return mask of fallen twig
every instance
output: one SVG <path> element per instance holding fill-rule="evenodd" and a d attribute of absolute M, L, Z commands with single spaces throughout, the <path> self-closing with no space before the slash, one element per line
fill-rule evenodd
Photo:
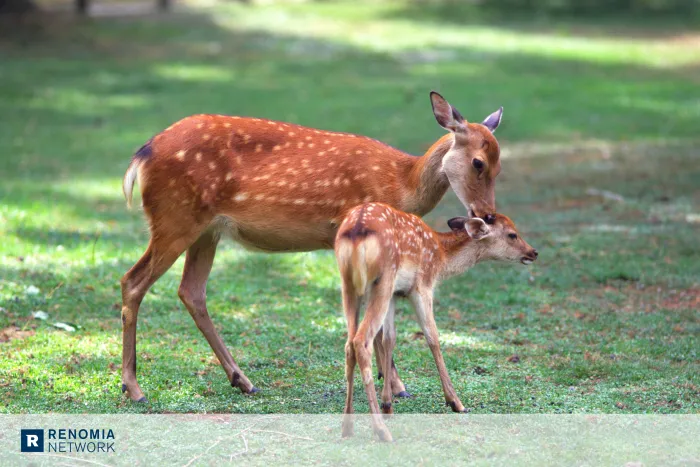
<path fill-rule="evenodd" d="M 214 443 L 202 453 L 192 458 L 184 467 L 189 467 L 192 463 L 206 454 L 213 448 L 221 442 L 221 438 L 218 438 L 215 443 Z"/>
<path fill-rule="evenodd" d="M 302 439 L 304 440 L 315 441 L 311 438 L 294 435 L 282 432 L 269 430 L 250 430 L 251 432 L 264 433 L 269 433 L 283 435 L 292 438 Z"/>

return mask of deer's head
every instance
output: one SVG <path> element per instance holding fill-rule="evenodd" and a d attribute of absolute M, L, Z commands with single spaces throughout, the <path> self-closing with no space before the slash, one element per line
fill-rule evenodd
<path fill-rule="evenodd" d="M 468 123 L 457 110 L 453 107 L 438 93 L 431 92 L 431 101 L 435 117 L 438 123 L 454 135 L 452 146 L 443 159 L 443 169 L 453 189 L 466 208 L 472 210 L 474 216 L 490 219 L 495 212 L 495 179 L 501 170 L 499 145 L 493 133 L 499 125 L 502 117 L 502 107 L 490 115 L 480 124 Z"/>

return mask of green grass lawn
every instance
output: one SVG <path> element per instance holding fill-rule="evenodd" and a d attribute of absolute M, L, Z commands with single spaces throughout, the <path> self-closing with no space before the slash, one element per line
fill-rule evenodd
<path fill-rule="evenodd" d="M 73 21 L 69 17 L 11 27 L 0 39 L 0 392 L 0 412 L 243 412 L 341 413 L 343 405 L 345 324 L 340 305 L 339 280 L 331 252 L 277 255 L 252 254 L 226 242 L 220 249 L 208 287 L 209 312 L 238 363 L 261 392 L 250 398 L 233 389 L 177 295 L 182 259 L 154 286 L 141 307 L 138 338 L 139 382 L 151 403 L 133 405 L 121 393 L 120 277 L 143 253 L 149 238 L 140 212 L 126 210 L 120 184 L 131 154 L 148 138 L 184 115 L 206 112 L 267 117 L 327 129 L 363 133 L 419 155 L 442 134 L 431 113 L 427 92 L 436 88 L 470 120 L 480 120 L 502 104 L 506 110 L 498 134 L 503 150 L 503 171 L 497 186 L 499 210 L 512 217 L 541 257 L 532 268 L 484 264 L 441 285 L 436 294 L 436 313 L 446 362 L 459 396 L 472 413 L 697 413 L 700 406 L 700 362 L 697 339 L 700 328 L 700 137 L 700 35 L 680 29 L 619 28 L 614 24 L 549 23 L 537 25 L 464 21 L 436 14 L 423 19 L 403 3 L 331 4 L 321 3 L 258 7 L 235 4 L 187 9 L 165 17 Z M 396 412 L 447 413 L 433 360 L 405 303 L 398 311 L 397 367 L 414 398 L 397 403 Z M 464 211 L 451 192 L 427 219 L 435 227 L 446 230 L 445 220 Z M 367 411 L 363 391 L 357 390 L 357 411 Z M 73 323 L 73 333 L 54 327 L 52 323 Z M 49 315 L 45 321 L 31 317 L 39 309 Z"/>

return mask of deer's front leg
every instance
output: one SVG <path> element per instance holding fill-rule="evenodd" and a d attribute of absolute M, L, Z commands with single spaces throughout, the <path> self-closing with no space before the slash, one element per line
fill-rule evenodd
<path fill-rule="evenodd" d="M 417 290 L 411 297 L 418 319 L 427 342 L 435 360 L 446 401 L 446 405 L 450 406 L 454 412 L 466 412 L 466 409 L 456 394 L 446 368 L 439 344 L 438 333 L 433 314 L 433 299 L 431 290 Z"/>

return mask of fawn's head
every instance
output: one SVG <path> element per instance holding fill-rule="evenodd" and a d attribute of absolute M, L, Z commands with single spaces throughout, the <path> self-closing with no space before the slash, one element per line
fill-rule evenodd
<path fill-rule="evenodd" d="M 538 258 L 538 252 L 520 236 L 513 222 L 507 216 L 496 213 L 492 224 L 488 224 L 480 218 L 457 217 L 449 220 L 448 225 L 453 231 L 462 232 L 466 230 L 467 234 L 483 248 L 487 258 L 495 260 L 511 262 L 520 262 L 528 266 Z"/>
<path fill-rule="evenodd" d="M 490 115 L 480 124 L 468 123 L 457 110 L 453 107 L 438 93 L 431 92 L 431 102 L 436 120 L 444 128 L 453 133 L 454 137 L 453 145 L 443 158 L 443 169 L 453 189 L 465 207 L 472 210 L 475 217 L 486 217 L 490 221 L 495 209 L 495 179 L 501 170 L 499 145 L 493 133 L 499 125 L 502 117 L 502 107 Z"/>

